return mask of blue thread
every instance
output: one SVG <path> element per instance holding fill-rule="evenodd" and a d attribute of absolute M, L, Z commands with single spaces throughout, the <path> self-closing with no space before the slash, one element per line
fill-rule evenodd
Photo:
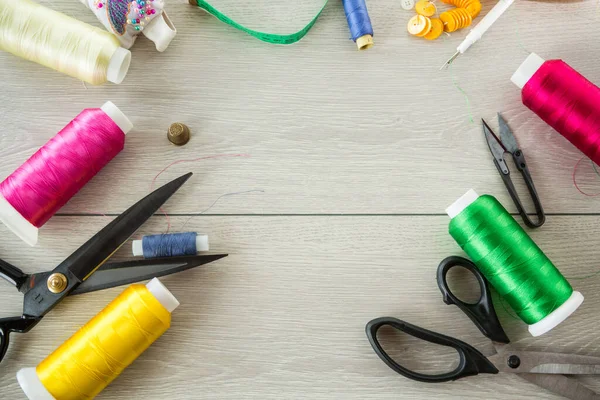
<path fill-rule="evenodd" d="M 343 5 L 350 30 L 352 39 L 355 42 L 359 38 L 365 35 L 373 35 L 373 30 L 366 5 L 365 0 L 343 0 Z"/>
<path fill-rule="evenodd" d="M 170 257 L 190 255 L 196 255 L 197 253 L 196 241 L 197 233 L 195 232 L 184 232 L 186 233 L 163 234 L 144 236 L 142 240 L 143 257 L 147 259 L 154 258 Z"/>

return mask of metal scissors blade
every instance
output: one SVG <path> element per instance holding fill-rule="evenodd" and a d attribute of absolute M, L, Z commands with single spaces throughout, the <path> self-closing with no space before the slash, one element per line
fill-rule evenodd
<path fill-rule="evenodd" d="M 562 374 L 577 375 L 591 375 L 600 374 L 600 357 L 588 356 L 572 354 L 542 353 L 533 353 L 533 356 L 538 365 L 531 369 L 532 373 Z"/>
<path fill-rule="evenodd" d="M 571 354 L 544 352 L 520 351 L 515 350 L 510 346 L 505 346 L 498 349 L 499 353 L 493 356 L 488 357 L 501 372 L 533 374 L 600 374 L 600 357 Z"/>
<path fill-rule="evenodd" d="M 188 173 L 162 186 L 139 201 L 106 226 L 54 269 L 51 273 L 64 283 L 60 291 L 52 292 L 44 280 L 38 280 L 30 281 L 25 295 L 23 314 L 32 317 L 42 317 L 53 308 L 66 296 L 73 291 L 86 280 L 120 248 L 135 232 L 143 224 L 191 177 L 193 173 Z"/>
<path fill-rule="evenodd" d="M 494 133 L 487 123 L 482 118 L 483 128 L 484 134 L 489 148 L 498 165 L 499 165 L 502 172 L 505 175 L 509 173 L 509 171 L 504 159 L 504 155 L 507 150 L 502 143 Z"/>
<path fill-rule="evenodd" d="M 99 232 L 64 261 L 68 266 L 69 271 L 83 282 L 134 234 L 140 226 L 144 224 L 193 174 L 189 173 L 170 182 L 151 193 L 128 209 Z"/>
<path fill-rule="evenodd" d="M 500 140 L 503 146 L 509 153 L 514 154 L 519 148 L 518 144 L 515 137 L 507 123 L 499 112 L 497 114 L 500 130 Z"/>
<path fill-rule="evenodd" d="M 535 384 L 550 391 L 561 395 L 568 399 L 585 400 L 600 400 L 600 395 L 580 383 L 575 379 L 562 375 L 534 374 L 521 374 L 519 376 L 530 382 Z"/>
<path fill-rule="evenodd" d="M 117 263 L 108 263 L 99 268 L 92 276 L 70 293 L 70 295 L 82 294 L 138 282 L 158 277 L 169 275 L 180 272 L 224 258 L 228 254 L 219 254 L 217 255 L 207 255 L 146 260 L 136 260 Z"/>

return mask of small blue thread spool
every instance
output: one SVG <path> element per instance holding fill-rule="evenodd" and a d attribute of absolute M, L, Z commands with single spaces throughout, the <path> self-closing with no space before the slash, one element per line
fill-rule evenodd
<path fill-rule="evenodd" d="M 195 255 L 199 252 L 209 250 L 208 235 L 199 235 L 195 232 L 183 232 L 185 233 L 163 234 L 145 236 L 140 240 L 134 240 L 132 244 L 133 256 L 142 256 L 146 259 L 183 256 L 190 255 Z"/>
<path fill-rule="evenodd" d="M 353 41 L 356 43 L 359 50 L 366 50 L 373 46 L 373 31 L 365 0 L 343 0 L 343 5 Z"/>

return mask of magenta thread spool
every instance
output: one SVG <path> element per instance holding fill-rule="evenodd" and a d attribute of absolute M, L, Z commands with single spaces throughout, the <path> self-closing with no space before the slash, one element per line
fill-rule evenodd
<path fill-rule="evenodd" d="M 38 239 L 38 230 L 88 182 L 124 148 L 125 135 L 134 127 L 128 118 L 111 102 L 107 102 L 101 108 L 84 110 L 55 136 L 51 139 L 15 171 L 0 184 L 0 219 L 4 224 L 29 245 L 34 246 Z"/>

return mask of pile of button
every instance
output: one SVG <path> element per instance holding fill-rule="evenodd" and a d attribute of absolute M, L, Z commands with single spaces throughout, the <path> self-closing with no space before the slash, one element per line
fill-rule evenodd
<path fill-rule="evenodd" d="M 449 32 L 453 32 L 471 25 L 473 19 L 480 13 L 482 6 L 480 0 L 441 0 L 442 2 L 456 6 L 456 8 L 451 10 L 442 12 L 437 19 L 432 17 L 438 12 L 435 4 L 430 0 L 418 0 L 415 6 L 416 15 L 409 20 L 407 28 L 410 34 L 419 37 L 423 37 L 428 40 L 435 40 L 441 35 L 443 31 Z M 412 5 L 410 0 L 403 0 L 402 7 Z"/>

